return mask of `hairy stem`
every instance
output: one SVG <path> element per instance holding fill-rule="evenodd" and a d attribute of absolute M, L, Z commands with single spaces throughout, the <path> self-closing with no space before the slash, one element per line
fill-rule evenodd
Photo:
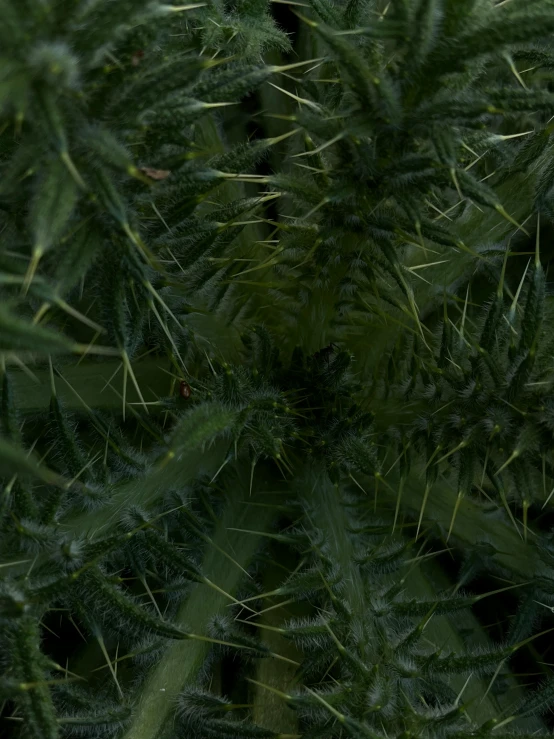
<path fill-rule="evenodd" d="M 242 568 L 247 568 L 263 540 L 262 536 L 246 535 L 227 529 L 234 528 L 250 529 L 262 532 L 269 530 L 274 516 L 272 508 L 249 505 L 255 502 L 270 502 L 268 493 L 261 492 L 265 488 L 261 479 L 256 486 L 258 492 L 249 497 L 249 477 L 242 477 L 228 488 L 228 503 L 214 535 L 214 546 L 208 546 L 204 560 L 203 573 L 227 594 L 234 594 L 245 576 Z M 154 739 L 161 734 L 167 721 L 171 719 L 175 709 L 175 699 L 187 685 L 195 684 L 211 646 L 206 642 L 190 640 L 172 644 L 143 687 L 132 723 L 123 739 Z M 210 621 L 218 614 L 226 612 L 230 602 L 225 596 L 206 586 L 198 584 L 179 612 L 174 625 L 198 634 L 206 634 Z M 219 550 L 223 550 L 235 560 L 235 565 Z"/>

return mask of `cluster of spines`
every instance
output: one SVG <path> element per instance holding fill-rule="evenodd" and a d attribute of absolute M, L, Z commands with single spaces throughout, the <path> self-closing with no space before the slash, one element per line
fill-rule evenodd
<path fill-rule="evenodd" d="M 550 446 L 549 407 L 548 393 L 553 379 L 545 361 L 549 342 L 543 327 L 545 308 L 545 275 L 539 254 L 540 219 L 536 234 L 536 253 L 520 280 L 510 305 L 506 300 L 505 270 L 509 254 L 507 245 L 497 289 L 480 315 L 467 310 L 467 295 L 460 326 L 456 325 L 446 307 L 434 356 L 426 356 L 425 350 L 414 343 L 403 387 L 406 398 L 422 400 L 428 407 L 413 424 L 410 442 L 423 452 L 428 490 L 433 485 L 440 468 L 456 462 L 458 500 L 486 484 L 503 504 L 515 495 L 516 504 L 523 509 L 523 529 L 526 536 L 527 511 L 531 505 L 544 501 L 543 489 L 552 472 L 547 452 Z"/>
<path fill-rule="evenodd" d="M 151 68 L 139 60 L 137 77 L 121 92 L 110 95 L 110 76 L 119 65 L 101 66 L 100 52 L 110 51 L 131 26 L 131 9 L 139 20 L 147 5 L 91 3 L 72 32 L 88 56 L 82 72 L 96 90 L 91 102 L 102 102 L 118 137 L 94 121 L 75 125 L 94 112 L 57 93 L 79 89 L 78 64 L 67 45 L 46 45 L 31 55 L 29 66 L 18 57 L 23 73 L 38 72 L 45 88 L 27 112 L 25 99 L 14 98 L 16 124 L 29 146 L 7 145 L 7 175 L 1 196 L 9 205 L 14 193 L 29 192 L 33 203 L 22 231 L 31 249 L 29 270 L 14 269 L 7 287 L 14 300 L 22 287 L 39 322 L 52 307 L 82 322 L 85 317 L 65 302 L 109 243 L 121 251 L 111 285 L 107 285 L 113 260 L 95 262 L 104 267 L 95 283 L 104 300 L 103 323 L 132 380 L 129 360 L 144 341 L 148 319 L 157 321 L 162 346 L 179 356 L 181 325 L 173 318 L 178 311 L 164 291 L 169 272 L 184 273 L 186 286 L 196 290 L 214 271 L 208 262 L 228 254 L 232 241 L 262 199 L 242 200 L 209 213 L 209 224 L 195 210 L 218 185 L 234 180 L 267 182 L 247 175 L 274 140 L 256 142 L 195 166 L 188 139 L 183 146 L 176 128 L 165 138 L 170 123 L 189 126 L 217 107 L 247 93 L 283 67 L 229 65 L 217 76 L 210 75 L 217 62 L 183 58 Z M 415 15 L 409 2 L 394 2 L 390 17 L 350 35 L 363 43 L 336 32 L 337 28 L 351 28 L 357 12 L 351 3 L 344 18 L 319 2 L 313 7 L 325 23 L 308 21 L 341 67 L 347 90 L 322 101 L 317 84 L 302 78 L 312 103 L 296 117 L 305 130 L 305 152 L 318 167 L 315 187 L 296 177 L 271 178 L 268 183 L 302 197 L 317 221 L 290 225 L 296 248 L 287 252 L 294 268 L 315 256 L 316 267 L 334 260 L 346 225 L 355 236 L 358 280 L 375 287 L 375 270 L 360 258 L 358 243 L 369 235 L 378 248 L 372 263 L 405 295 L 415 318 L 415 304 L 399 258 L 406 243 L 421 247 L 423 240 L 448 247 L 462 248 L 449 233 L 430 222 L 417 197 L 422 187 L 441 184 L 507 216 L 494 192 L 456 164 L 462 140 L 446 141 L 437 128 L 446 120 L 471 129 L 476 118 L 501 115 L 503 108 L 517 111 L 542 110 L 552 102 L 549 94 L 508 88 L 463 95 L 463 111 L 459 101 L 430 100 L 419 107 L 433 123 L 426 152 L 408 154 L 395 166 L 373 176 L 374 158 L 367 137 L 367 116 L 350 116 L 356 131 L 346 131 L 321 116 L 324 106 L 355 103 L 375 109 L 378 141 L 403 119 L 397 82 L 407 72 L 405 63 L 391 73 L 379 69 L 378 44 L 406 42 L 405 29 L 417 25 L 421 47 L 406 46 L 406 55 L 421 84 L 420 94 L 443 73 L 465 72 L 462 65 L 533 33 L 545 33 L 553 20 L 547 11 L 515 11 L 502 19 L 483 14 L 483 27 L 462 26 L 473 4 L 445 2 L 442 22 L 435 3 L 422 0 Z M 261 335 L 252 371 L 224 364 L 214 367 L 213 379 L 198 385 L 206 426 L 197 431 L 198 414 L 184 415 L 169 438 L 170 455 L 178 457 L 189 444 L 208 445 L 218 433 L 227 433 L 254 461 L 281 458 L 281 442 L 301 439 L 325 465 L 336 485 L 357 470 L 381 476 L 371 440 L 371 417 L 351 403 L 347 352 L 296 366 L 295 374 L 279 373 Z M 56 488 L 39 514 L 35 503 L 39 497 L 27 479 L 8 478 L 1 504 L 15 500 L 16 535 L 23 552 L 51 552 L 59 537 L 49 528 L 64 509 L 89 497 L 97 505 L 95 485 L 111 482 L 140 476 L 150 460 L 129 445 L 115 424 L 92 411 L 87 418 L 109 450 L 110 475 L 95 472 L 84 458 L 70 420 L 54 393 L 49 420 L 64 453 L 53 463 L 60 473 L 41 472 L 41 484 Z M 29 593 L 44 607 L 73 584 L 92 602 L 97 596 L 120 620 L 165 638 L 195 638 L 137 605 L 102 561 L 111 547 L 138 562 L 141 575 L 154 552 L 157 562 L 171 562 L 193 582 L 207 582 L 196 564 L 165 538 L 157 536 L 153 521 L 140 514 L 135 531 L 80 547 L 69 541 L 51 561 L 59 570 L 37 565 Z M 73 713 L 54 721 L 49 701 L 47 664 L 42 670 L 35 615 L 24 614 L 14 632 L 12 648 L 23 682 L 5 685 L 23 704 L 36 735 L 55 736 L 59 725 L 87 721 Z M 535 263 L 526 309 L 530 316 L 518 344 L 509 345 L 517 365 L 509 384 L 512 405 L 533 369 L 544 279 Z M 2 309 L 3 350 L 53 353 L 75 350 L 75 345 Z M 289 697 L 319 729 L 330 718 L 355 736 L 374 732 L 352 711 L 333 704 L 330 693 Z M 7 48 L 27 45 L 20 29 L 44 22 L 43 5 L 15 10 L 15 3 L 5 2 Z M 341 157 L 352 167 L 352 151 L 356 171 L 397 202 L 363 219 L 368 204 L 344 174 Z M 309 381 L 331 407 L 303 424 L 285 394 L 302 390 Z M 359 656 L 326 625 L 321 644 L 338 650 L 348 675 L 365 675 Z M 337 566 L 330 570 L 318 536 L 316 550 L 342 621 L 349 623 Z M 352 558 L 364 573 L 391 569 L 402 560 L 402 545 L 373 557 Z M 7 399 L 2 417 L 11 443 L 23 450 L 14 467 L 32 475 L 40 469 L 25 461 L 26 451 Z M 306 594 L 327 592 L 313 567 L 280 590 L 300 599 Z M 236 7 L 261 24 L 252 51 L 271 38 L 284 42 L 268 25 L 265 4 Z M 502 650 L 470 657 L 487 669 L 510 653 Z M 170 214 L 170 225 L 145 226 L 147 209 Z M 432 727 L 441 718 L 455 727 L 456 706 L 451 715 L 416 717 L 413 723 Z M 123 142 L 129 129 L 134 132 L 126 144 L 146 146 L 145 160 L 136 163 Z M 546 214 L 551 182 L 546 168 L 537 195 Z M 260 646 L 237 634 L 226 642 L 261 655 Z M 163 431 L 142 417 L 156 443 L 163 444 Z M 110 709 L 90 717 L 91 726 L 109 723 Z M 435 46 L 441 21 L 451 50 Z M 201 524 L 188 527 L 203 543 L 210 537 Z M 342 281 L 343 298 L 356 293 L 357 282 Z M 168 270 L 158 268 L 176 249 L 178 261 Z M 502 320 L 494 303 L 484 326 Z M 50 147 L 46 157 L 33 140 L 40 134 Z M 191 86 L 184 91 L 178 72 L 191 72 Z M 535 698 L 542 707 L 548 704 L 549 685 Z M 523 163 L 528 167 L 543 150 L 537 145 Z M 104 637 L 98 622 L 88 623 L 98 640 Z M 269 736 L 265 729 L 243 729 L 252 736 Z M 322 268 L 318 278 L 325 287 L 332 276 Z M 465 486 L 472 476 L 469 462 L 461 479 Z M 305 236 L 307 247 L 298 260 L 298 242 Z M 62 2 L 48 22 L 61 20 Z M 169 14 L 169 7 L 153 4 L 147 7 Z M 211 44 L 229 28 L 209 34 Z M 99 325 L 89 317 L 84 324 L 96 331 Z M 403 473 L 409 470 L 408 454 L 402 456 Z M 112 717 L 115 724 L 125 718 L 124 710 Z M 10 394 L 4 374 L 3 402 Z M 449 670 L 465 667 L 449 659 Z M 234 731 L 215 723 L 213 731 Z M 9 234 L 22 224 L 8 222 Z M 233 272 L 219 271 L 221 283 Z M 164 408 L 180 410 L 172 399 Z M 225 623 L 213 627 L 225 636 Z M 436 660 L 429 669 L 447 668 Z M 393 152 L 400 137 L 390 137 Z M 391 295 L 386 298 L 398 308 L 398 299 Z M 481 357 L 490 373 L 495 366 Z M 409 105 L 417 104 L 417 89 Z"/>
<path fill-rule="evenodd" d="M 310 554 L 306 567 L 294 573 L 276 590 L 241 600 L 242 605 L 252 605 L 261 597 L 264 609 L 267 598 L 294 598 L 296 602 L 308 601 L 318 615 L 288 621 L 277 627 L 259 624 L 260 629 L 270 629 L 293 642 L 304 658 L 299 674 L 303 687 L 286 691 L 251 680 L 256 689 L 271 691 L 297 713 L 300 736 L 323 736 L 382 737 L 392 734 L 409 736 L 423 732 L 448 736 L 494 736 L 495 719 L 479 726 L 468 720 L 469 703 L 449 685 L 449 676 L 493 675 L 496 680 L 501 665 L 530 640 L 512 629 L 505 643 L 484 649 L 468 649 L 465 654 L 449 653 L 438 646 L 431 650 L 423 637 L 433 618 L 470 607 L 488 594 L 476 596 L 447 593 L 429 601 L 406 597 L 404 590 L 410 573 L 405 540 L 390 540 L 388 554 L 383 553 L 383 536 L 378 525 L 361 526 L 352 521 L 350 537 L 353 549 L 363 548 L 367 561 L 348 565 L 353 571 L 343 572 L 336 565 L 333 545 L 324 531 L 302 531 L 289 538 L 289 543 Z M 233 721 L 231 713 L 242 708 L 207 692 L 190 689 L 180 696 L 179 716 L 185 727 L 209 738 L 218 732 L 223 736 L 275 736 L 257 725 Z M 529 705 L 522 703 L 509 714 L 508 722 L 545 712 L 552 701 L 552 689 L 549 681 L 536 691 Z M 357 510 L 367 510 L 367 504 L 358 499 Z M 244 623 L 252 624 L 257 622 L 250 614 Z M 389 560 L 384 570 L 381 562 L 385 557 Z"/>
<path fill-rule="evenodd" d="M 497 8 L 493 14 L 486 3 L 460 9 L 456 3 L 427 1 L 419 3 L 393 2 L 381 16 L 375 12 L 363 28 L 349 28 L 347 9 L 331 9 L 324 3 L 313 3 L 316 19 L 303 19 L 314 34 L 321 36 L 323 52 L 329 51 L 322 70 L 298 77 L 304 93 L 293 119 L 304 128 L 304 147 L 297 147 L 290 161 L 298 167 L 273 179 L 275 186 L 294 197 L 297 222 L 281 233 L 286 247 L 281 260 L 293 275 L 317 275 L 312 288 L 324 287 L 335 294 L 337 311 L 365 313 L 376 294 L 412 317 L 419 331 L 418 313 L 411 283 L 423 273 L 407 270 L 403 263 L 406 247 L 445 251 L 452 249 L 477 256 L 450 228 L 441 227 L 436 214 L 446 223 L 448 213 L 465 203 L 494 210 L 518 228 L 517 219 L 505 210 L 488 177 L 494 171 L 480 165 L 494 160 L 494 150 L 500 148 L 499 184 L 504 173 L 513 173 L 539 160 L 548 144 L 547 124 L 520 143 L 517 134 L 495 133 L 495 120 L 506 112 L 522 114 L 521 125 L 530 125 L 524 113 L 548 108 L 549 92 L 520 83 L 509 64 L 505 70 L 493 64 L 524 28 L 533 29 L 554 22 L 550 9 Z M 501 83 L 497 86 L 475 83 L 470 74 L 453 95 L 454 77 L 474 67 L 481 75 L 483 59 L 488 59 Z M 314 226 L 304 246 L 297 228 Z M 536 198 L 544 198 L 549 176 L 545 176 Z M 419 59 L 413 48 L 421 43 L 427 50 Z M 318 85 L 311 81 L 317 75 L 334 84 Z M 520 48 L 519 59 L 523 59 L 527 50 Z M 463 47 L 463 54 L 451 51 Z"/>

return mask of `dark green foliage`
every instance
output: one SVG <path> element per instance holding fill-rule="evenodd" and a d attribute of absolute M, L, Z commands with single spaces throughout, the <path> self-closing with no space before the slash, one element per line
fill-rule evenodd
<path fill-rule="evenodd" d="M 554 428 L 551 282 L 554 175 L 551 116 L 554 13 L 552 0 L 350 0 L 289 3 L 252 0 L 180 4 L 175 0 L 0 0 L 0 735 L 34 739 L 82 736 L 116 739 L 345 739 L 501 739 L 549 735 L 554 694 L 548 646 L 554 590 L 551 502 L 554 485 Z"/>

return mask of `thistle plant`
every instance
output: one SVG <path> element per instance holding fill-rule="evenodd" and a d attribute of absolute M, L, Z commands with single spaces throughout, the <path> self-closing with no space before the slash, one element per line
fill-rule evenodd
<path fill-rule="evenodd" d="M 552 47 L 554 4 L 549 0 L 405 0 L 178 2 L 171 0 L 0 0 L 0 736 L 39 739 L 85 736 L 119 739 L 277 739 L 506 738 L 550 735 L 554 689 L 549 652 L 554 607 L 552 290 L 548 281 L 554 214 Z"/>

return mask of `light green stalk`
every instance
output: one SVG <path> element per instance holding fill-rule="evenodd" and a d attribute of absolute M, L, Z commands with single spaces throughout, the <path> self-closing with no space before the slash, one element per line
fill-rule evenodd
<path fill-rule="evenodd" d="M 203 573 L 226 593 L 234 594 L 246 575 L 241 568 L 247 568 L 262 542 L 262 536 L 245 535 L 228 529 L 233 528 L 255 529 L 260 532 L 269 531 L 274 513 L 271 508 L 249 505 L 255 502 L 269 502 L 270 495 L 261 492 L 249 498 L 249 482 L 247 478 L 229 487 L 227 506 L 217 527 L 213 540 L 215 545 L 233 557 L 237 564 L 232 563 L 214 546 L 208 546 L 203 565 Z M 188 685 L 195 685 L 198 680 L 198 675 L 211 646 L 206 642 L 190 640 L 171 644 L 157 666 L 151 673 L 141 692 L 132 723 L 123 739 L 156 739 L 174 713 L 176 696 Z M 189 629 L 194 633 L 206 634 L 211 619 L 220 614 L 226 613 L 230 602 L 225 596 L 203 585 L 197 585 L 179 612 L 175 622 L 176 626 Z"/>

